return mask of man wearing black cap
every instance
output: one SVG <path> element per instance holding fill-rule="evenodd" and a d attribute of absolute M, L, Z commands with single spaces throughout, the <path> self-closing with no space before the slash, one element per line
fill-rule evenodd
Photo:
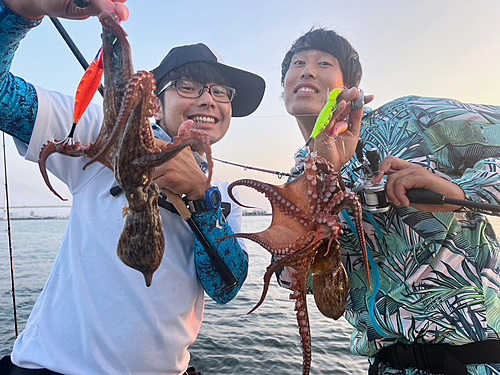
<path fill-rule="evenodd" d="M 241 230 L 241 209 L 234 202 L 225 205 L 227 217 L 223 216 L 220 200 L 230 202 L 225 183 L 214 181 L 214 186 L 205 192 L 206 177 L 200 168 L 205 164 L 200 150 L 184 150 L 174 159 L 156 169 L 154 179 L 159 186 L 186 196 L 195 222 L 235 276 L 237 284 L 234 288 L 227 288 L 212 266 L 202 245 L 182 218 L 166 209 L 161 209 L 165 239 L 165 254 L 151 286 L 146 288 L 142 274 L 124 265 L 116 256 L 116 246 L 123 226 L 122 209 L 126 202 L 124 194 L 110 194 L 116 184 L 113 173 L 102 165 L 95 164 L 82 171 L 86 159 L 52 155 L 47 167 L 68 186 L 73 195 L 73 205 L 65 236 L 48 281 L 35 305 L 24 330 L 15 342 L 12 354 L 0 361 L 0 374 L 184 374 L 187 370 L 190 356 L 187 350 L 197 337 L 203 316 L 204 290 L 217 302 L 224 303 L 235 297 L 247 274 L 248 258 L 244 246 L 235 240 L 218 242 L 213 240 Z M 153 72 L 157 80 L 157 93 L 162 105 L 154 128 L 157 138 L 167 142 L 176 135 L 180 126 L 187 121 L 210 134 L 212 144 L 227 133 L 231 116 L 247 116 L 256 109 L 262 98 L 265 85 L 261 77 L 226 65 L 204 44 L 175 47 Z M 9 72 L 15 50 L 28 31 L 39 24 L 44 15 L 77 18 L 98 14 L 102 11 L 118 14 L 122 20 L 129 16 L 123 1 L 92 0 L 86 9 L 77 9 L 70 0 L 43 2 L 29 0 L 0 0 L 0 129 L 12 134 L 20 151 L 28 160 L 37 161 L 41 146 L 48 140 L 68 132 L 72 122 L 73 99 L 32 85 Z M 92 142 L 99 130 L 103 117 L 102 108 L 92 104 L 79 122 L 75 136 L 84 144 Z"/>
<path fill-rule="evenodd" d="M 158 125 L 155 129 L 157 138 L 168 140 L 176 135 L 181 124 L 189 120 L 194 121 L 193 128 L 202 129 L 210 134 L 212 144 L 220 140 L 228 131 L 231 117 L 244 117 L 253 112 L 259 105 L 264 92 L 265 84 L 262 78 L 252 73 L 226 65 L 217 53 L 204 44 L 199 43 L 174 48 L 168 53 L 159 66 L 152 70 L 155 76 L 157 89 L 156 93 L 162 104 L 160 112 L 155 115 Z M 187 163 L 192 157 L 187 156 L 183 158 L 176 158 L 176 161 L 165 166 L 158 174 L 164 171 L 164 177 L 158 177 L 157 182 L 160 187 L 167 188 L 177 193 L 185 193 L 189 200 L 195 192 L 191 192 L 189 188 L 204 188 L 202 181 L 193 185 L 193 173 L 184 173 L 190 186 L 179 191 L 180 185 L 179 176 L 171 171 L 181 169 L 176 163 Z M 190 166 L 183 165 L 182 170 L 187 170 Z M 163 136 L 163 130 L 167 133 L 168 137 Z M 194 151 L 201 152 L 203 150 L 194 148 Z M 199 198 L 203 192 L 197 192 Z M 178 180 L 172 182 L 173 177 Z M 186 150 L 184 154 L 190 153 Z"/>

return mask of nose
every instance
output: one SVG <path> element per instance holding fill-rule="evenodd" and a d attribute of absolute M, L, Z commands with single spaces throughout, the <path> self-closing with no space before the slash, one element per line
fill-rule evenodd
<path fill-rule="evenodd" d="M 316 74 L 314 67 L 314 64 L 309 63 L 305 63 L 307 64 L 304 64 L 301 76 L 301 78 L 313 78 L 317 75 Z"/>
<path fill-rule="evenodd" d="M 212 96 L 209 90 L 209 88 L 205 87 L 204 87 L 201 95 L 198 99 L 199 104 L 202 106 L 208 106 L 212 108 L 215 108 L 215 101 Z"/>

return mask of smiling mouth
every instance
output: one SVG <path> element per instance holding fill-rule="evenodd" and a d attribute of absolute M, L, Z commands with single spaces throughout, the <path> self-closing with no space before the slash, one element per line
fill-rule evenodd
<path fill-rule="evenodd" d="M 194 123 L 205 123 L 214 124 L 218 122 L 218 120 L 213 117 L 203 116 L 194 116 L 188 118 L 194 121 Z"/>
<path fill-rule="evenodd" d="M 319 92 L 314 89 L 310 87 L 301 87 L 299 88 L 295 91 L 295 93 L 306 92 L 314 93 L 318 93 Z"/>

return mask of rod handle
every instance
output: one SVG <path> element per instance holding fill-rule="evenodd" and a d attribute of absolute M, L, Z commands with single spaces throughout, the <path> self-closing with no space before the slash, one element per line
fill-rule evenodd
<path fill-rule="evenodd" d="M 420 204 L 435 204 L 440 205 L 444 204 L 445 196 L 430 190 L 426 189 L 411 189 L 406 191 L 406 195 L 411 203 Z"/>
<path fill-rule="evenodd" d="M 182 218 L 186 221 L 194 233 L 202 244 L 211 260 L 213 265 L 219 274 L 226 287 L 231 288 L 237 285 L 237 281 L 235 276 L 227 265 L 216 251 L 210 244 L 196 224 L 191 213 L 180 196 L 167 189 L 162 189 L 164 193 L 177 210 Z"/>

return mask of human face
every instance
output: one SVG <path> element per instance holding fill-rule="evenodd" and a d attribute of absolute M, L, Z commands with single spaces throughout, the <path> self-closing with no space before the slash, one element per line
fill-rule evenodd
<path fill-rule="evenodd" d="M 215 101 L 206 88 L 200 97 L 196 98 L 185 98 L 177 94 L 175 87 L 171 87 L 163 92 L 160 99 L 162 103 L 161 113 L 157 118 L 160 122 L 161 127 L 172 137 L 177 136 L 180 125 L 187 120 L 193 120 L 192 129 L 200 129 L 209 134 L 211 145 L 222 139 L 227 132 L 229 128 L 232 112 L 231 103 L 223 103 Z M 207 86 L 214 84 L 210 82 Z"/>
<path fill-rule="evenodd" d="M 315 50 L 307 50 L 298 53 L 293 56 L 289 69 L 286 74 L 284 82 L 284 101 L 287 112 L 294 116 L 299 123 L 309 118 L 314 121 L 326 103 L 327 97 L 330 91 L 336 88 L 342 88 L 344 85 L 343 76 L 338 59 L 326 52 Z"/>

